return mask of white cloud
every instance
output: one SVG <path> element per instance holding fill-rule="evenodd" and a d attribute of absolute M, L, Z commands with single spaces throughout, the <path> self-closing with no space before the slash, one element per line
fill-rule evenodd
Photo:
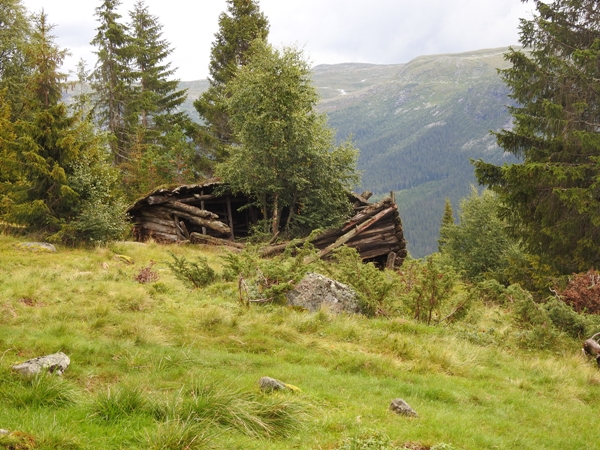
<path fill-rule="evenodd" d="M 303 47 L 314 64 L 349 62 L 394 63 L 406 62 L 418 55 L 467 51 L 518 44 L 518 18 L 526 16 L 533 6 L 523 3 L 519 0 L 296 0 L 260 0 L 260 7 L 269 19 L 271 27 L 270 41 L 277 46 L 295 44 Z M 173 66 L 178 67 L 178 77 L 184 80 L 198 79 L 207 77 L 211 43 L 218 28 L 218 15 L 227 8 L 225 0 L 146 0 L 150 13 L 157 16 L 163 27 L 164 37 L 170 41 L 174 51 L 172 55 Z M 51 22 L 58 25 L 55 31 L 59 44 L 70 49 L 73 55 L 67 62 L 67 68 L 72 68 L 80 58 L 86 59 L 91 67 L 96 59 L 89 44 L 95 33 L 96 24 L 94 12 L 102 0 L 22 0 L 26 7 L 33 11 L 45 9 Z M 135 0 L 124 0 L 120 12 L 126 18 Z"/>

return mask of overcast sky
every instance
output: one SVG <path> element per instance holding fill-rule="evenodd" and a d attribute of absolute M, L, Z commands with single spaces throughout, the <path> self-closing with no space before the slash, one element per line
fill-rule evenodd
<path fill-rule="evenodd" d="M 407 62 L 418 55 L 451 53 L 518 44 L 518 26 L 520 17 L 529 17 L 533 8 L 531 3 L 522 4 L 520 0 L 259 0 L 260 7 L 270 21 L 270 42 L 275 45 L 296 45 L 304 49 L 313 65 L 352 62 L 387 64 Z M 171 59 L 173 67 L 177 67 L 177 77 L 184 81 L 207 78 L 211 44 L 218 29 L 218 15 L 226 9 L 226 0 L 144 0 L 151 14 L 159 17 L 159 21 L 163 26 L 163 35 L 174 49 Z M 23 0 L 23 4 L 32 12 L 40 12 L 43 7 L 51 22 L 57 25 L 54 31 L 59 45 L 70 50 L 72 54 L 65 63 L 65 70 L 72 70 L 81 57 L 87 61 L 90 68 L 95 64 L 95 56 L 89 43 L 95 34 L 97 24 L 94 13 L 103 0 Z M 135 0 L 124 0 L 119 10 L 126 20 Z"/>

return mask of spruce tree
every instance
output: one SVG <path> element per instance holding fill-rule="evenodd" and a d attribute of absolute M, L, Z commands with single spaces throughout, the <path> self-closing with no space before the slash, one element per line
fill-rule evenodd
<path fill-rule="evenodd" d="M 121 0 L 104 0 L 101 6 L 95 9 L 99 24 L 96 35 L 91 43 L 96 47 L 97 62 L 91 78 L 96 97 L 95 108 L 98 123 L 100 127 L 109 131 L 111 138 L 110 145 L 114 163 L 118 165 L 127 159 L 128 155 L 127 142 L 126 112 L 127 104 L 131 100 L 130 89 L 132 75 L 129 66 L 131 45 L 130 40 L 126 27 L 118 21 L 121 17 L 116 10 L 121 4 Z"/>
<path fill-rule="evenodd" d="M 23 104 L 23 94 L 25 90 L 25 83 L 29 70 L 29 66 L 26 60 L 25 51 L 31 31 L 31 24 L 27 16 L 27 12 L 21 0 L 1 0 L 0 5 L 0 90 L 5 89 L 4 98 L 6 102 L 10 103 L 11 117 L 15 118 L 22 110 Z"/>
<path fill-rule="evenodd" d="M 238 69 L 246 64 L 248 59 L 248 50 L 255 39 L 267 40 L 269 28 L 267 17 L 260 11 L 257 0 L 227 0 L 227 11 L 222 13 L 219 18 L 219 30 L 212 45 L 209 72 L 209 88 L 193 103 L 204 123 L 208 138 L 206 145 L 210 147 L 214 156 L 219 160 L 224 157 L 227 147 L 234 139 L 229 121 L 226 104 L 227 95 L 226 86 L 234 77 Z"/>
<path fill-rule="evenodd" d="M 24 111 L 15 124 L 16 133 L 19 137 L 16 143 L 16 156 L 21 172 L 20 182 L 13 183 L 12 190 L 8 196 L 13 206 L 7 212 L 9 221 L 23 224 L 31 228 L 58 232 L 62 219 L 69 218 L 78 195 L 69 187 L 68 176 L 71 165 L 78 158 L 81 143 L 77 140 L 73 131 L 76 119 L 68 114 L 67 106 L 61 101 L 66 75 L 59 71 L 67 51 L 58 48 L 51 33 L 53 26 L 48 23 L 46 14 L 42 13 L 34 18 L 35 25 L 30 43 L 26 51 L 28 62 L 31 66 L 31 72 L 26 85 L 26 101 Z"/>
<path fill-rule="evenodd" d="M 149 132 L 156 131 L 155 135 L 159 135 L 161 131 L 166 131 L 175 123 L 183 123 L 187 120 L 186 114 L 178 111 L 179 106 L 187 99 L 187 89 L 178 89 L 179 80 L 172 78 L 175 71 L 167 60 L 172 51 L 169 42 L 162 37 L 162 27 L 156 16 L 152 16 L 143 1 L 138 1 L 131 12 L 129 28 L 131 36 L 131 55 L 134 96 L 129 108 L 136 122 Z"/>
<path fill-rule="evenodd" d="M 447 242 L 447 233 L 448 229 L 454 225 L 454 219 L 452 205 L 449 197 L 446 197 L 445 201 L 445 205 L 444 212 L 442 218 L 440 230 L 440 237 L 438 240 L 438 250 L 441 251 L 444 246 Z"/>
<path fill-rule="evenodd" d="M 522 238 L 527 250 L 540 258 L 541 263 L 551 265 L 556 271 L 564 273 L 596 267 L 600 262 L 598 247 L 600 239 L 600 105 L 600 4 L 594 0 L 556 0 L 550 3 L 535 0 L 536 11 L 532 20 L 522 20 L 520 28 L 520 42 L 526 49 L 511 49 L 504 57 L 513 64 L 511 68 L 499 72 L 512 91 L 511 96 L 518 105 L 510 108 L 514 124 L 513 128 L 496 133 L 497 141 L 502 149 L 523 159 L 523 163 L 499 167 L 479 161 L 475 162 L 477 179 L 498 194 L 503 206 L 503 214 L 508 220 L 514 235 Z"/>

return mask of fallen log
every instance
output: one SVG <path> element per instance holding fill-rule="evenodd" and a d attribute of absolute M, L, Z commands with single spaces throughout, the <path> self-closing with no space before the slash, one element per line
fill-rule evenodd
<path fill-rule="evenodd" d="M 168 209 L 162 206 L 156 208 L 163 212 L 165 211 L 170 212 L 188 220 L 193 223 L 199 226 L 203 226 L 211 229 L 221 234 L 225 235 L 229 235 L 231 231 L 229 227 L 225 224 L 217 220 L 208 220 L 186 212 L 180 210 L 176 212 Z"/>
<path fill-rule="evenodd" d="M 182 211 L 195 216 L 206 219 L 210 219 L 214 220 L 219 218 L 217 215 L 209 211 L 205 210 L 177 201 L 172 201 L 162 205 L 163 208 L 172 209 L 178 211 Z"/>
<path fill-rule="evenodd" d="M 204 244 L 229 247 L 237 249 L 245 249 L 245 244 L 235 242 L 227 239 L 223 239 L 201 234 L 202 233 L 192 232 L 190 235 L 190 239 L 192 243 L 197 244 Z"/>
<path fill-rule="evenodd" d="M 582 351 L 583 349 L 584 354 L 588 355 L 595 358 L 600 368 L 600 345 L 597 341 L 597 338 L 600 337 L 600 333 L 597 333 L 590 338 L 584 341 Z"/>

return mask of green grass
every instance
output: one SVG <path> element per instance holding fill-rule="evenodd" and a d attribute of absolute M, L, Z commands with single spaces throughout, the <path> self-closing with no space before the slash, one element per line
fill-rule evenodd
<path fill-rule="evenodd" d="M 17 433 L 0 437 L 0 448 L 75 449 L 395 449 L 410 441 L 426 448 L 481 449 L 594 449 L 598 433 L 589 422 L 600 413 L 600 375 L 595 365 L 580 356 L 580 343 L 564 337 L 543 351 L 523 347 L 523 330 L 516 328 L 507 308 L 476 305 L 464 320 L 451 326 L 426 326 L 402 317 L 369 319 L 361 316 L 333 316 L 325 312 L 311 314 L 275 305 L 245 307 L 239 304 L 236 283 L 218 282 L 201 290 L 190 290 L 168 270 L 169 251 L 193 261 L 200 253 L 218 273 L 223 269 L 219 251 L 189 246 L 118 244 L 92 250 L 59 248 L 58 254 L 31 253 L 14 248 L 15 238 L 0 236 L 0 427 Z M 72 362 L 62 378 L 44 375 L 25 380 L 10 371 L 10 366 L 35 356 L 64 351 Z M 261 393 L 257 383 L 260 376 L 271 376 L 300 388 L 300 392 Z M 399 417 L 387 410 L 392 398 L 403 397 L 419 414 L 419 419 Z M 153 260 L 160 279 L 152 283 L 140 284 L 133 278 Z M 127 255 L 134 263 L 129 264 L 115 255 Z"/>

